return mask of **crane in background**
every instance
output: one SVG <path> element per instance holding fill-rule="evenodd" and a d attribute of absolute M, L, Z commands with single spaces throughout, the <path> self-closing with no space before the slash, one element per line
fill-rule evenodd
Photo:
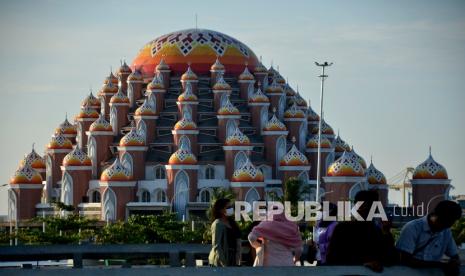
<path fill-rule="evenodd" d="M 414 168 L 412 167 L 407 167 L 392 177 L 387 180 L 387 182 L 389 189 L 391 189 L 402 192 L 402 203 L 403 207 L 408 207 L 410 204 L 410 198 L 412 191 L 412 189 L 411 180 L 413 176 Z"/>

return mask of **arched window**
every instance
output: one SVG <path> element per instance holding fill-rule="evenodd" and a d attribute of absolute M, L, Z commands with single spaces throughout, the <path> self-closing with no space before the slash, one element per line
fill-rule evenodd
<path fill-rule="evenodd" d="M 95 190 L 91 192 L 91 202 L 94 203 L 100 203 L 101 201 L 101 195 L 99 191 L 97 190 Z"/>
<path fill-rule="evenodd" d="M 114 135 L 117 135 L 119 130 L 118 131 L 117 124 L 117 110 L 115 106 L 111 106 L 110 109 L 110 123 L 112 127 Z"/>
<path fill-rule="evenodd" d="M 160 165 L 161 166 L 156 166 L 155 169 L 155 179 L 166 179 L 165 169 L 164 167 Z"/>
<path fill-rule="evenodd" d="M 260 122 L 260 129 L 262 130 L 266 125 L 268 121 L 268 108 L 269 107 L 266 106 L 262 107 L 261 111 Z"/>
<path fill-rule="evenodd" d="M 247 192 L 245 199 L 245 201 L 252 205 L 253 205 L 253 202 L 260 200 L 260 197 L 256 189 L 252 188 Z"/>
<path fill-rule="evenodd" d="M 61 202 L 67 205 L 73 205 L 73 182 L 72 178 L 68 172 L 64 172 L 64 174 L 62 180 L 62 185 Z"/>
<path fill-rule="evenodd" d="M 229 95 L 227 93 L 223 93 L 220 99 L 220 105 L 221 107 L 224 106 L 224 105 L 227 101 Z"/>
<path fill-rule="evenodd" d="M 106 110 L 105 112 L 105 99 L 102 95 L 102 97 L 100 97 L 100 107 L 101 105 L 100 112 L 103 114 L 105 114 Z"/>
<path fill-rule="evenodd" d="M 184 172 L 186 171 L 179 171 L 175 178 L 175 188 L 174 201 L 175 213 L 176 211 L 178 215 L 178 219 L 186 216 L 186 208 L 189 198 L 188 200 L 189 188 L 189 180 L 188 175 Z"/>
<path fill-rule="evenodd" d="M 306 147 L 307 128 L 307 122 L 305 119 L 305 121 L 301 123 L 299 131 L 299 150 L 301 151 L 305 151 Z"/>
<path fill-rule="evenodd" d="M 17 198 L 16 194 L 14 190 L 10 189 L 8 192 L 8 217 L 9 221 L 16 221 L 17 219 Z"/>
<path fill-rule="evenodd" d="M 249 83 L 248 88 L 248 99 L 249 99 L 253 96 L 254 92 L 254 83 L 250 82 L 252 83 Z"/>
<path fill-rule="evenodd" d="M 302 183 L 307 184 L 308 184 L 309 178 L 308 174 L 307 172 L 303 172 L 299 174 L 298 179 L 302 181 Z"/>
<path fill-rule="evenodd" d="M 200 201 L 205 203 L 209 203 L 211 200 L 211 191 L 208 189 L 203 189 L 202 191 L 201 189 L 200 196 Z"/>
<path fill-rule="evenodd" d="M 129 99 L 130 103 L 130 107 L 134 107 L 134 90 L 133 85 L 135 84 L 129 83 L 127 89 L 127 96 Z"/>
<path fill-rule="evenodd" d="M 234 165 L 234 170 L 236 170 L 242 167 L 243 166 L 247 159 L 247 155 L 242 151 L 235 156 Z"/>
<path fill-rule="evenodd" d="M 206 167 L 205 174 L 205 178 L 208 179 L 215 179 L 215 169 L 214 167 L 209 165 L 209 166 Z"/>
<path fill-rule="evenodd" d="M 361 182 L 359 182 L 352 186 L 352 187 L 349 191 L 349 198 L 350 200 L 354 200 L 355 199 L 355 195 L 360 191 L 365 189 L 364 188 Z"/>
<path fill-rule="evenodd" d="M 83 147 L 82 138 L 82 127 L 80 122 L 78 122 L 77 125 L 77 130 L 76 141 L 79 146 L 82 150 Z"/>
<path fill-rule="evenodd" d="M 52 193 L 50 192 L 52 192 L 53 182 L 52 184 L 53 178 L 53 173 L 52 160 L 50 156 L 51 155 L 45 155 L 46 169 L 46 188 L 47 196 L 51 197 Z"/>
<path fill-rule="evenodd" d="M 286 105 L 286 94 L 284 93 L 281 97 L 278 104 L 278 118 L 282 120 Z"/>
<path fill-rule="evenodd" d="M 191 150 L 191 146 L 189 138 L 187 136 L 183 135 L 183 137 L 182 135 L 179 141 L 179 148 L 186 149 L 187 149 Z"/>
<path fill-rule="evenodd" d="M 150 202 L 151 200 L 150 192 L 146 190 L 143 190 L 141 194 L 141 202 Z"/>
<path fill-rule="evenodd" d="M 155 96 L 154 93 L 148 93 L 147 97 L 148 97 L 149 104 L 153 107 L 155 112 L 157 112 L 157 105 L 156 101 L 157 101 Z"/>
<path fill-rule="evenodd" d="M 279 168 L 279 165 L 281 160 L 286 153 L 286 140 L 283 136 L 279 138 L 278 139 L 276 145 L 276 173 L 278 177 Z"/>
<path fill-rule="evenodd" d="M 142 120 L 138 120 L 137 125 L 137 130 L 138 134 L 144 138 L 145 141 L 147 138 L 147 127 L 145 121 L 141 119 Z"/>
<path fill-rule="evenodd" d="M 132 176 L 133 172 L 133 160 L 132 156 L 128 153 L 127 152 L 123 154 L 121 162 L 124 167 L 129 171 Z"/>
<path fill-rule="evenodd" d="M 226 137 L 228 137 L 233 134 L 237 126 L 235 121 L 233 119 L 229 119 L 227 122 L 226 127 Z"/>
<path fill-rule="evenodd" d="M 104 195 L 103 204 L 103 211 L 102 216 L 103 220 L 109 222 L 109 221 L 113 221 L 115 220 L 117 215 L 116 210 L 116 196 L 114 192 L 111 188 L 107 188 L 105 191 Z"/>
<path fill-rule="evenodd" d="M 155 189 L 155 201 L 158 202 L 166 202 L 166 195 L 165 191 L 161 189 L 157 189 L 156 191 Z"/>
<path fill-rule="evenodd" d="M 88 154 L 91 160 L 92 164 L 92 175 L 94 179 L 97 178 L 97 144 L 94 136 L 91 135 L 89 138 L 88 145 Z"/>
<path fill-rule="evenodd" d="M 187 120 L 192 120 L 192 110 L 190 106 L 188 105 L 184 105 L 183 110 L 182 108 L 183 112 L 183 118 L 185 118 Z"/>

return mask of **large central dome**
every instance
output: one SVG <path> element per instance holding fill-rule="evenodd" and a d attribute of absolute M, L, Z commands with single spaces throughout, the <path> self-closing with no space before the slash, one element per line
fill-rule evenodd
<path fill-rule="evenodd" d="M 175 75 L 179 75 L 185 72 L 189 63 L 196 74 L 209 74 L 210 68 L 218 56 L 221 63 L 225 66 L 226 74 L 239 75 L 243 70 L 246 63 L 252 68 L 256 66 L 258 62 L 257 58 L 251 49 L 241 42 L 225 34 L 214 31 L 202 29 L 187 29 L 166 34 L 155 39 L 145 44 L 134 60 L 132 65 L 138 68 L 141 67 L 145 76 L 152 77 L 156 66 L 160 61 L 163 58 Z"/>

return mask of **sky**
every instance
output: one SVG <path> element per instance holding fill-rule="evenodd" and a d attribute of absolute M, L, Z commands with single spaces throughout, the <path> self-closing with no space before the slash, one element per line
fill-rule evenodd
<path fill-rule="evenodd" d="M 161 35 L 178 30 L 195 27 L 195 13 L 198 18 L 198 27 L 223 32 L 245 43 L 269 66 L 272 62 L 295 89 L 298 84 L 304 99 L 310 99 L 314 110 L 319 112 L 319 70 L 313 61 L 330 61 L 335 63 L 328 70 L 329 77 L 325 83 L 325 120 L 369 162 L 371 156 L 376 167 L 382 171 L 388 179 L 407 167 L 416 166 L 427 158 L 429 145 L 436 161 L 445 166 L 454 186 L 453 194 L 465 194 L 465 1 L 459 1 L 185 1 L 0 1 L 0 114 L 2 130 L 0 137 L 0 183 L 8 183 L 24 154 L 29 153 L 34 142 L 37 151 L 42 154 L 54 130 L 64 119 L 67 112 L 71 118 L 79 111 L 80 103 L 92 87 L 96 92 L 111 69 L 118 68 L 120 59 L 132 60 L 145 43 Z M 0 215 L 7 213 L 7 187 L 0 187 Z"/>

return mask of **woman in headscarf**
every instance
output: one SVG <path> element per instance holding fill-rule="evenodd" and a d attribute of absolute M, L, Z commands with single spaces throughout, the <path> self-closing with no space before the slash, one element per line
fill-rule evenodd
<path fill-rule="evenodd" d="M 302 241 L 298 226 L 293 222 L 286 219 L 284 213 L 273 216 L 273 220 L 260 222 L 257 226 L 254 227 L 248 237 L 250 244 L 256 249 L 257 255 L 254 266 L 294 266 L 297 261 L 299 261 L 302 250 Z"/>

